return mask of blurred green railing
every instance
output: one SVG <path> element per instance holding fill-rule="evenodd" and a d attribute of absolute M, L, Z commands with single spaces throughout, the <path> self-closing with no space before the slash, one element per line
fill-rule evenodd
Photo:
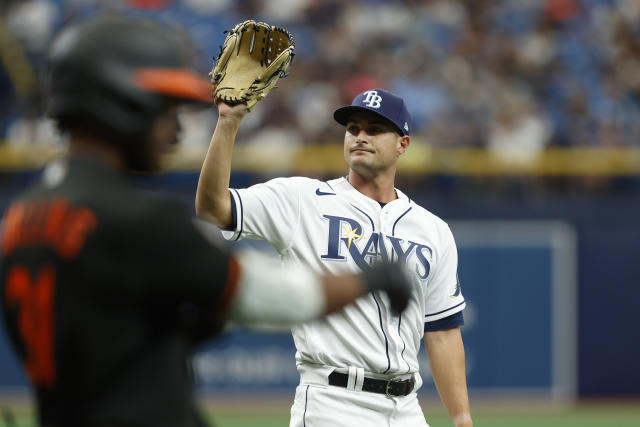
<path fill-rule="evenodd" d="M 595 176 L 625 176 L 640 175 L 640 148 L 625 149 L 597 148 L 548 149 L 527 161 L 510 162 L 496 158 L 487 150 L 462 148 L 450 149 L 435 148 L 422 144 L 413 144 L 401 159 L 398 171 L 405 174 L 438 174 L 472 176 L 525 175 L 562 176 L 574 175 Z M 346 169 L 341 145 L 332 144 L 283 147 L 274 147 L 259 145 L 250 146 L 239 144 L 233 150 L 233 170 L 262 173 L 276 172 L 317 174 L 328 173 L 342 174 Z M 0 171 L 34 170 L 42 167 L 47 161 L 64 154 L 65 149 L 49 145 L 20 147 L 0 144 Z M 206 147 L 180 147 L 167 156 L 167 169 L 171 171 L 199 171 L 206 152 Z"/>

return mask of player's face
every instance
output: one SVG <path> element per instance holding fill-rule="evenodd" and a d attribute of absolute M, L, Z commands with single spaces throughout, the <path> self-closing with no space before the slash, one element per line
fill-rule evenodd
<path fill-rule="evenodd" d="M 181 129 L 178 118 L 177 105 L 171 104 L 166 109 L 156 120 L 152 126 L 149 133 L 147 142 L 148 146 L 147 159 L 148 157 L 147 171 L 156 172 L 160 170 L 162 162 L 163 155 L 167 153 L 170 146 L 174 145 L 178 139 L 178 134 Z"/>
<path fill-rule="evenodd" d="M 344 144 L 344 153 L 345 159 L 350 168 L 364 176 L 376 175 L 395 166 L 398 158 L 408 148 L 409 137 L 400 135 L 390 122 L 374 113 L 360 112 L 352 115 L 347 123 Z"/>

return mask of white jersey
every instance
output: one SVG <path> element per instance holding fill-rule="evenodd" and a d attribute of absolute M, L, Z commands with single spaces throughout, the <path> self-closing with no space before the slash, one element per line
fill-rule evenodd
<path fill-rule="evenodd" d="M 319 320 L 294 327 L 292 331 L 297 351 L 296 356 L 297 364 L 315 364 L 328 367 L 359 367 L 372 374 L 398 375 L 418 372 L 418 351 L 426 324 L 462 311 L 465 306 L 457 278 L 457 251 L 452 233 L 446 223 L 396 190 L 399 198 L 384 205 L 360 193 L 343 177 L 326 182 L 302 177 L 276 179 L 244 189 L 231 189 L 236 219 L 236 230 L 223 232 L 226 238 L 232 240 L 243 238 L 266 240 L 279 252 L 284 262 L 306 265 L 318 273 L 356 273 L 381 259 L 405 264 L 414 273 L 416 290 L 406 310 L 399 316 L 392 314 L 387 296 L 380 292 L 365 295 L 338 312 Z"/>

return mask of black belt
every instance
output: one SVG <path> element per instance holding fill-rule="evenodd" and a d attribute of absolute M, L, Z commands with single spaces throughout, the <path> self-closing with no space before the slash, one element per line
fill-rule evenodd
<path fill-rule="evenodd" d="M 394 379 L 390 380 L 386 380 L 370 378 L 365 377 L 363 383 L 362 390 L 370 392 L 384 394 L 388 397 L 406 396 L 411 393 L 415 385 L 415 380 L 413 377 L 406 380 L 400 380 Z M 329 375 L 328 380 L 329 385 L 343 387 L 347 387 L 348 381 L 348 374 L 340 373 L 334 371 Z"/>

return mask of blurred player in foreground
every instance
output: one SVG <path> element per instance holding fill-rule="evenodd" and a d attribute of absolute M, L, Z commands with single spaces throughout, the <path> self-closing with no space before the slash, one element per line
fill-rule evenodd
<path fill-rule="evenodd" d="M 446 223 L 411 200 L 394 186 L 398 158 L 410 147 L 410 117 L 402 99 L 387 91 L 376 89 L 359 94 L 350 106 L 340 108 L 333 113 L 336 121 L 345 126 L 344 156 L 349 168 L 348 175 L 327 182 L 301 177 L 279 178 L 244 189 L 228 189 L 232 150 L 238 128 L 246 112 L 245 106 L 218 102 L 219 118 L 201 174 L 197 190 L 196 207 L 198 215 L 226 229 L 225 237 L 263 239 L 271 243 L 288 265 L 304 264 L 319 272 L 343 273 L 369 271 L 380 262 L 392 261 L 406 266 L 411 271 L 415 292 L 406 310 L 399 316 L 392 311 L 387 296 L 375 293 L 360 297 L 355 303 L 330 316 L 293 328 L 297 366 L 301 379 L 291 411 L 290 427 L 315 426 L 427 426 L 415 392 L 423 384 L 417 368 L 420 340 L 424 337 L 432 374 L 442 401 L 456 426 L 472 426 L 467 393 L 464 350 L 459 327 L 463 324 L 462 311 L 465 305 L 457 278 L 457 251 L 453 236 Z"/>
<path fill-rule="evenodd" d="M 187 356 L 194 345 L 218 334 L 226 320 L 290 324 L 309 320 L 336 310 L 368 291 L 388 290 L 398 311 L 405 306 L 412 290 L 404 273 L 390 263 L 364 275 L 318 276 L 300 267 L 282 268 L 249 255 L 229 255 L 212 243 L 201 226 L 180 203 L 161 197 L 152 198 L 135 189 L 126 179 L 126 170 L 157 172 L 162 154 L 176 141 L 179 128 L 176 109 L 179 102 L 211 102 L 210 83 L 189 70 L 187 44 L 170 30 L 152 22 L 119 17 L 96 19 L 65 31 L 53 45 L 50 55 L 50 113 L 70 139 L 69 156 L 48 166 L 39 181 L 10 205 L 3 218 L 1 298 L 8 331 L 36 391 L 40 422 L 46 426 L 116 427 L 121 426 L 186 427 L 204 425 L 194 406 Z"/>

